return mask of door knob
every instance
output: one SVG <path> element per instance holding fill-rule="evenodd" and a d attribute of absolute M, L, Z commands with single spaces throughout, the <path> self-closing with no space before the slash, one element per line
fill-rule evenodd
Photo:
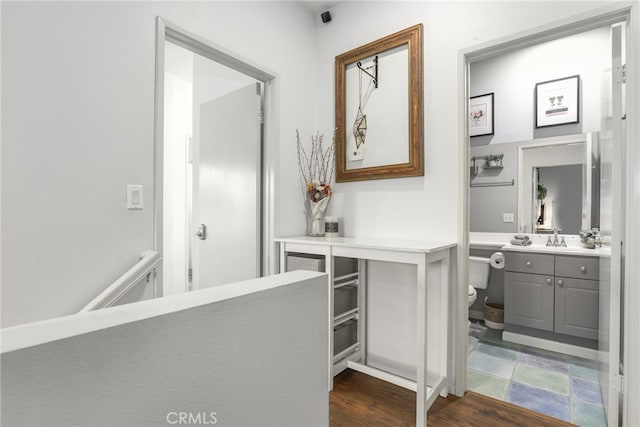
<path fill-rule="evenodd" d="M 207 227 L 205 224 L 201 224 L 198 228 L 197 232 L 194 234 L 201 240 L 206 240 L 207 236 Z"/>
<path fill-rule="evenodd" d="M 564 281 L 561 279 L 558 280 L 558 284 L 560 287 L 564 286 Z"/>
<path fill-rule="evenodd" d="M 546 281 L 547 284 L 551 285 L 552 283 L 552 282 L 551 278 L 547 278 Z"/>

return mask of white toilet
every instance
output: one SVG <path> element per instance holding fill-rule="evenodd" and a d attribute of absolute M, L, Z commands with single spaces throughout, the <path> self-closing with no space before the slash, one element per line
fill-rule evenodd
<path fill-rule="evenodd" d="M 490 259 L 488 258 L 471 256 L 469 258 L 469 278 L 468 295 L 469 307 L 471 307 L 477 298 L 477 289 L 486 289 L 488 285 L 488 281 L 490 268 Z"/>

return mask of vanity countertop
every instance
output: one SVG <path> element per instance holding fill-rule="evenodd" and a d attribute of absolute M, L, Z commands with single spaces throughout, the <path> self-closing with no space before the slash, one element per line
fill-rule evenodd
<path fill-rule="evenodd" d="M 549 235 L 545 234 L 527 234 L 533 243 L 532 245 L 524 246 L 513 245 L 509 243 L 514 237 L 514 233 L 488 233 L 470 232 L 470 247 L 473 249 L 486 249 L 498 251 L 531 252 L 564 255 L 589 256 L 608 256 L 610 253 L 610 248 L 604 247 L 602 248 L 590 249 L 583 247 L 580 241 L 580 237 L 576 235 L 558 235 L 559 239 L 564 237 L 567 243 L 568 247 L 549 247 L 545 245 Z"/>
<path fill-rule="evenodd" d="M 609 248 L 602 248 L 590 249 L 582 247 L 548 247 L 544 245 L 539 245 L 521 246 L 508 244 L 501 247 L 501 251 L 506 251 L 536 253 L 544 253 L 556 255 L 565 255 L 588 256 L 607 256 L 610 252 Z"/>

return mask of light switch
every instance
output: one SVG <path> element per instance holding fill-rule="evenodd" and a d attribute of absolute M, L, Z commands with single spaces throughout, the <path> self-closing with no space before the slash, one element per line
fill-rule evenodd
<path fill-rule="evenodd" d="M 503 213 L 503 222 L 506 223 L 513 223 L 514 221 L 514 214 L 512 213 Z"/>
<path fill-rule="evenodd" d="M 143 185 L 137 185 L 127 184 L 127 210 L 139 210 L 143 209 Z"/>

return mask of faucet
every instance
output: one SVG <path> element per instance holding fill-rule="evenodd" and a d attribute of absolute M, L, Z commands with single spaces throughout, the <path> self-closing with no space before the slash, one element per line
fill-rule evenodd
<path fill-rule="evenodd" d="M 561 246 L 561 244 L 558 239 L 558 232 L 559 232 L 563 231 L 557 228 L 559 227 L 555 226 L 554 227 L 553 232 L 554 230 L 554 236 L 552 245 L 553 247 L 557 247 Z M 566 242 L 565 245 L 566 247 Z"/>

